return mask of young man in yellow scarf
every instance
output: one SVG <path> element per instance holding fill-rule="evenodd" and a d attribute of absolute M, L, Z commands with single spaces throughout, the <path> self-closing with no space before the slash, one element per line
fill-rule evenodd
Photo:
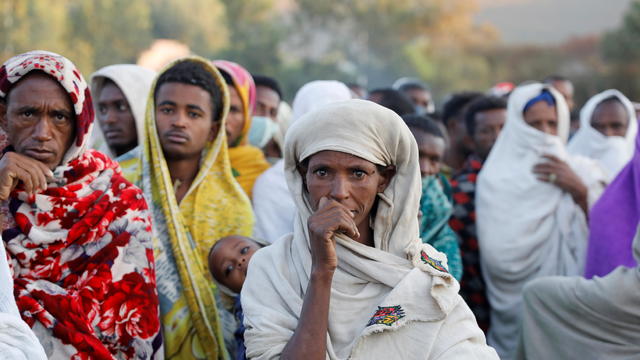
<path fill-rule="evenodd" d="M 151 90 L 145 122 L 145 140 L 143 144 L 120 158 L 126 176 L 142 188 L 153 212 L 158 288 L 165 345 L 165 359 L 228 359 L 230 355 L 225 347 L 223 328 L 229 327 L 231 336 L 236 324 L 220 318 L 227 313 L 218 307 L 216 300 L 218 296 L 207 267 L 207 254 L 215 240 L 230 235 L 250 236 L 254 220 L 249 199 L 233 176 L 227 150 L 225 123 L 229 109 L 228 89 L 220 73 L 206 60 L 194 57 L 177 60 L 161 71 Z"/>

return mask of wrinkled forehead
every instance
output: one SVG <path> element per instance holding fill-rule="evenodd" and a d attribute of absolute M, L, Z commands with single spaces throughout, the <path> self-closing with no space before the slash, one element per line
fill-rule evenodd
<path fill-rule="evenodd" d="M 11 102 L 11 95 L 14 90 L 24 84 L 33 80 L 43 80 L 50 83 L 46 85 L 52 85 L 48 88 L 52 89 L 54 88 L 58 90 L 61 95 L 62 93 L 69 106 L 71 111 L 74 112 L 72 100 L 68 93 L 55 77 L 43 71 L 39 70 L 32 70 L 24 75 L 20 78 L 7 89 L 6 93 L 3 98 L 7 105 Z M 31 93 L 25 94 L 31 98 L 28 100 L 38 100 L 39 94 L 34 94 Z M 41 85 L 40 89 L 44 88 Z"/>

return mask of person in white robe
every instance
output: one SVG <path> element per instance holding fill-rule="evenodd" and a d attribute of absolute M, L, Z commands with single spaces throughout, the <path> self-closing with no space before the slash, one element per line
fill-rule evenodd
<path fill-rule="evenodd" d="M 509 97 L 507 112 L 507 121 L 479 175 L 476 196 L 477 225 L 482 268 L 491 309 L 491 326 L 487 335 L 489 344 L 495 347 L 502 360 L 514 359 L 520 327 L 522 296 L 522 289 L 527 282 L 542 276 L 581 274 L 585 263 L 588 238 L 587 212 L 603 191 L 607 176 L 594 160 L 567 154 L 566 146 L 569 130 L 569 112 L 564 99 L 556 90 L 547 85 L 535 83 L 517 87 Z"/>

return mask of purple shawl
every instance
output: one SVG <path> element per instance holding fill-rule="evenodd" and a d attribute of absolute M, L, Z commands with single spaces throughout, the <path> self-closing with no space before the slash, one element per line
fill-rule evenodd
<path fill-rule="evenodd" d="M 590 211 L 590 234 L 585 274 L 586 279 L 596 276 L 605 276 L 619 266 L 635 267 L 637 263 L 633 256 L 632 245 L 640 217 L 640 134 L 636 139 L 636 147 L 633 157 L 608 187 Z"/>

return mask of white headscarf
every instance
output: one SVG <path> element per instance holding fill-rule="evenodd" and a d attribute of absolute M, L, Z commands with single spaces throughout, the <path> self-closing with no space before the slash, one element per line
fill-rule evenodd
<path fill-rule="evenodd" d="M 123 93 L 128 103 L 135 121 L 138 138 L 138 144 L 143 143 L 144 129 L 144 123 L 146 104 L 152 82 L 157 74 L 154 71 L 137 65 L 129 64 L 118 64 L 104 67 L 100 69 L 90 76 L 91 89 L 97 116 L 99 109 L 97 109 L 99 99 L 106 80 L 110 80 L 114 82 Z M 109 148 L 97 120 L 98 125 L 94 127 L 90 146 L 106 154 L 115 159 L 115 153 Z"/>
<path fill-rule="evenodd" d="M 316 80 L 306 84 L 299 89 L 292 104 L 293 113 L 292 120 L 295 121 L 305 114 L 311 111 L 331 103 L 347 100 L 352 98 L 351 92 L 347 86 L 342 82 L 330 80 Z"/>
<path fill-rule="evenodd" d="M 477 225 L 482 267 L 492 311 L 488 341 L 504 359 L 510 359 L 517 343 L 520 320 L 521 292 L 525 283 L 537 277 L 549 275 L 577 275 L 582 273 L 586 254 L 588 228 L 584 213 L 568 194 L 555 185 L 538 180 L 533 173 L 533 166 L 544 161 L 542 155 L 551 154 L 568 163 L 589 189 L 590 205 L 600 192 L 606 177 L 604 173 L 592 160 L 569 156 L 565 148 L 569 130 L 569 112 L 563 97 L 550 86 L 536 83 L 516 88 L 509 98 L 506 123 L 479 175 L 476 196 Z M 558 121 L 558 136 L 546 134 L 526 124 L 523 114 L 524 107 L 533 98 L 539 95 L 544 90 L 549 91 L 555 99 Z"/>
<path fill-rule="evenodd" d="M 256 217 L 254 236 L 272 243 L 283 236 L 292 232 L 296 209 L 285 180 L 283 160 L 279 160 L 276 164 L 263 173 L 255 182 L 252 196 L 254 212 Z M 332 103 L 351 99 L 351 92 L 345 84 L 335 81 L 318 80 L 306 84 L 300 88 L 295 97 L 293 105 L 291 121 L 280 122 L 281 135 L 276 135 L 276 141 L 282 144 L 289 126 L 302 116 L 311 111 Z M 283 101 L 278 113 L 283 110 Z"/>
<path fill-rule="evenodd" d="M 339 261 L 332 283 L 329 317 L 327 355 L 328 359 L 401 358 L 430 358 L 438 345 L 454 347 L 459 343 L 474 343 L 480 353 L 493 354 L 493 350 L 487 347 L 471 313 L 458 295 L 459 284 L 445 271 L 435 270 L 439 266 L 446 267 L 446 257 L 419 240 L 418 209 L 421 187 L 417 146 L 409 130 L 398 115 L 370 101 L 351 100 L 330 105 L 312 112 L 296 121 L 288 131 L 285 149 L 285 175 L 298 210 L 294 233 L 257 252 L 252 259 L 241 296 L 246 328 L 245 337 L 248 359 L 277 359 L 296 329 L 311 271 L 311 258 L 307 220 L 313 213 L 302 178 L 297 169 L 299 162 L 320 151 L 329 150 L 351 154 L 378 165 L 396 167 L 396 173 L 385 191 L 379 194 L 377 212 L 372 220 L 375 247 L 369 247 L 341 235 L 336 235 L 336 251 Z M 372 316 L 380 306 L 388 309 L 399 305 L 398 317 L 389 324 L 372 323 Z M 469 321 L 456 322 L 456 335 L 449 337 L 438 330 L 454 310 Z M 365 342 L 373 335 L 387 348 L 374 350 L 375 346 Z M 453 339 L 463 333 L 464 340 Z M 419 324 L 432 327 L 421 329 Z"/>
<path fill-rule="evenodd" d="M 632 104 L 627 97 L 617 90 L 609 89 L 594 96 L 585 104 L 580 113 L 580 118 L 581 124 L 580 128 L 570 142 L 567 148 L 571 154 L 581 155 L 598 161 L 601 166 L 605 169 L 612 180 L 618 173 L 629 161 L 634 153 L 636 136 L 638 132 L 638 125 L 635 114 L 635 110 Z M 600 103 L 612 97 L 617 98 L 622 104 L 627 112 L 628 124 L 627 132 L 624 137 L 614 136 L 606 136 L 601 133 L 592 127 L 591 123 L 594 111 Z"/>

